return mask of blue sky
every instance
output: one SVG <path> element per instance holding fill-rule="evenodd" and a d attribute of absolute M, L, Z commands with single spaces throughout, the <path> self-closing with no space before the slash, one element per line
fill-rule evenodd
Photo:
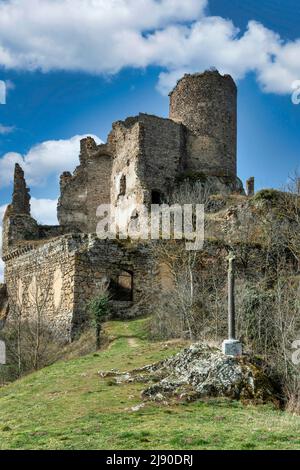
<path fill-rule="evenodd" d="M 87 25 L 85 34 L 72 24 L 68 23 L 69 0 L 34 0 L 22 0 L 28 7 L 23 9 L 12 0 L 0 1 L 0 79 L 9 83 L 6 105 L 0 105 L 0 124 L 4 130 L 0 134 L 0 207 L 9 202 L 11 194 L 11 175 L 13 163 L 25 157 L 25 169 L 28 173 L 34 198 L 48 201 L 39 204 L 39 218 L 44 221 L 54 219 L 45 205 L 58 196 L 58 174 L 63 169 L 72 169 L 76 163 L 77 136 L 92 134 L 105 141 L 113 121 L 143 112 L 165 116 L 169 113 L 167 92 L 183 71 L 201 71 L 207 66 L 217 66 L 222 73 L 231 72 L 237 80 L 239 89 L 238 122 L 238 172 L 242 180 L 255 175 L 257 188 L 268 187 L 282 188 L 291 173 L 299 166 L 299 152 L 300 107 L 291 102 L 292 82 L 300 78 L 300 53 L 299 32 L 300 4 L 295 0 L 227 0 L 187 0 L 181 3 L 176 0 L 107 0 L 105 13 L 104 0 L 98 0 L 99 6 L 91 18 L 83 8 L 80 14 L 82 30 Z M 62 23 L 52 35 L 51 16 L 55 18 L 54 3 L 60 4 Z M 27 12 L 35 12 L 37 3 L 41 6 L 33 23 Z M 92 32 L 105 28 L 105 37 L 100 37 Z M 16 13 L 5 19 L 1 13 L 12 10 Z M 134 12 L 144 1 L 144 12 Z M 89 0 L 81 0 L 81 4 L 90 8 Z M 79 0 L 73 0 L 72 5 L 75 12 Z M 42 33 L 36 25 L 39 21 L 43 24 Z M 190 33 L 195 23 L 200 25 L 198 29 Z M 122 31 L 121 39 L 116 36 L 116 31 Z M 248 21 L 256 20 L 249 29 Z M 124 21 L 124 5 L 128 8 Z M 37 161 L 36 174 L 32 168 Z M 170 46 L 170 39 L 176 45 Z M 202 50 L 201 41 L 206 44 Z M 154 7 L 158 10 L 152 15 Z"/>

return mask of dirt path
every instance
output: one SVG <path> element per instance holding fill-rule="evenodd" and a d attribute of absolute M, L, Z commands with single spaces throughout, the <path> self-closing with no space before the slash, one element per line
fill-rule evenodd
<path fill-rule="evenodd" d="M 128 346 L 131 348 L 135 348 L 139 346 L 137 339 L 135 337 L 123 336 L 114 339 L 109 343 L 106 349 L 109 350 L 114 346 L 115 342 L 121 338 L 126 338 L 128 342 Z"/>
<path fill-rule="evenodd" d="M 128 345 L 133 348 L 134 348 L 138 347 L 138 343 L 136 339 L 137 338 L 131 337 L 129 337 L 128 340 Z"/>

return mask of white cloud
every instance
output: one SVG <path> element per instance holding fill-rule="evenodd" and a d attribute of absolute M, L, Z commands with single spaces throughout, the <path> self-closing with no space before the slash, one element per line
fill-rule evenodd
<path fill-rule="evenodd" d="M 6 85 L 4 81 L 0 80 L 0 105 L 5 105 L 6 103 Z"/>
<path fill-rule="evenodd" d="M 58 225 L 57 214 L 57 199 L 39 199 L 32 197 L 31 200 L 31 214 L 40 224 L 47 225 Z"/>
<path fill-rule="evenodd" d="M 12 126 L 8 126 L 2 125 L 0 122 L 0 135 L 5 135 L 10 133 L 14 131 L 14 127 Z"/>
<path fill-rule="evenodd" d="M 14 83 L 12 81 L 8 80 L 5 81 L 1 80 L 0 81 L 0 105 L 5 105 L 7 101 L 7 99 L 8 91 L 13 90 L 15 87 Z M 1 48 L 1 43 L 0 46 Z"/>
<path fill-rule="evenodd" d="M 33 197 L 31 200 L 31 213 L 34 218 L 41 224 L 46 225 L 54 225 L 58 224 L 57 217 L 57 199 L 38 199 Z M 3 280 L 4 270 L 4 264 L 1 258 L 2 252 L 2 221 L 7 205 L 2 205 L 0 208 L 0 282 L 4 281 Z"/>
<path fill-rule="evenodd" d="M 124 67 L 142 68 L 151 65 L 157 65 L 166 69 L 160 77 L 159 88 L 164 94 L 174 85 L 174 81 L 185 71 L 199 71 L 211 66 L 216 66 L 223 73 L 230 73 L 237 79 L 244 77 L 249 72 L 256 73 L 258 82 L 266 92 L 289 93 L 291 89 L 291 83 L 300 78 L 300 39 L 295 41 L 283 41 L 279 35 L 256 22 L 250 21 L 245 32 L 240 32 L 230 20 L 206 15 L 207 0 L 86 0 L 8 0 L 0 3 L 0 64 L 8 68 L 28 70 L 40 69 L 44 71 L 57 70 L 77 70 L 93 73 L 115 74 Z"/>
<path fill-rule="evenodd" d="M 79 162 L 80 140 L 87 135 L 77 135 L 67 140 L 56 140 L 46 141 L 31 148 L 27 154 L 23 155 L 13 152 L 6 153 L 0 160 L 0 185 L 4 187 L 9 185 L 13 179 L 14 167 L 15 163 L 19 163 L 24 170 L 27 183 L 32 186 L 44 184 L 50 176 L 57 176 L 64 171 L 73 171 Z M 92 136 L 99 145 L 102 141 L 96 136 Z"/>

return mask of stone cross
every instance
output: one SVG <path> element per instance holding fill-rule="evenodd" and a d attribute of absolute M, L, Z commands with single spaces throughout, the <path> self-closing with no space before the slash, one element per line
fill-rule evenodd
<path fill-rule="evenodd" d="M 236 339 L 235 320 L 235 278 L 234 265 L 235 257 L 233 253 L 230 253 L 227 259 L 228 261 L 228 339 L 223 342 L 222 346 L 222 350 L 225 355 L 230 356 L 238 356 L 242 355 L 242 344 Z"/>
<path fill-rule="evenodd" d="M 235 339 L 236 332 L 235 331 L 235 291 L 234 293 L 235 287 L 235 277 L 234 266 L 235 256 L 231 253 L 228 257 L 228 314 L 228 339 L 231 340 Z"/>

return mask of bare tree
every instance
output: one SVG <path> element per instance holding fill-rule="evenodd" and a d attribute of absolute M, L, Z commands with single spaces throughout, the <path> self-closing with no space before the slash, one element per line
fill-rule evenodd
<path fill-rule="evenodd" d="M 23 316 L 22 318 L 23 306 L 23 291 L 21 282 L 15 278 L 11 285 L 13 289 L 13 293 L 10 289 L 8 292 L 9 297 L 15 299 L 15 301 L 10 307 L 9 316 L 6 320 L 8 324 L 9 322 L 11 341 L 7 341 L 8 353 L 11 357 L 13 362 L 16 363 L 17 369 L 17 375 L 19 378 L 22 374 L 22 361 L 23 347 L 22 324 Z"/>
<path fill-rule="evenodd" d="M 28 297 L 31 307 L 30 318 L 28 321 L 28 337 L 32 340 L 33 348 L 28 352 L 32 351 L 32 365 L 35 370 L 39 369 L 42 363 L 43 357 L 47 349 L 47 342 L 43 340 L 47 331 L 47 328 L 45 320 L 45 316 L 47 305 L 50 299 L 51 288 L 53 284 L 53 281 L 50 275 L 43 275 L 43 287 L 39 285 L 36 277 L 33 278 L 28 290 Z"/>
<path fill-rule="evenodd" d="M 281 203 L 282 214 L 285 219 L 285 223 L 283 229 L 286 241 L 286 245 L 293 255 L 297 263 L 298 272 L 300 269 L 300 175 L 296 172 L 289 178 L 289 182 L 284 193 L 282 194 Z"/>
<path fill-rule="evenodd" d="M 51 306 L 51 299 L 54 280 L 52 273 L 44 273 L 41 277 L 42 283 L 39 285 L 38 274 L 33 276 L 29 284 L 15 272 L 10 274 L 9 291 L 9 297 L 15 301 L 10 304 L 10 311 L 3 331 L 5 336 L 8 352 L 9 361 L 13 375 L 19 377 L 25 373 L 32 370 L 37 370 L 47 364 L 52 363 L 57 354 L 58 348 L 58 342 L 49 328 L 47 324 L 46 317 L 47 312 Z M 35 268 L 32 272 L 39 273 L 39 260 L 35 257 L 31 263 Z"/>
<path fill-rule="evenodd" d="M 212 189 L 209 184 L 198 181 L 193 182 L 187 179 L 182 182 L 174 193 L 172 199 L 172 204 L 204 204 L 206 210 L 210 201 L 210 197 L 212 194 Z"/>
<path fill-rule="evenodd" d="M 196 279 L 195 268 L 197 256 L 196 252 L 186 251 L 184 243 L 179 243 L 175 242 L 161 243 L 156 247 L 156 255 L 160 261 L 167 266 L 172 279 L 174 290 L 171 294 L 172 298 L 172 303 L 173 315 L 175 315 L 175 310 L 180 324 L 180 330 L 182 334 L 187 334 L 190 339 L 193 339 L 193 330 L 192 326 L 193 320 L 193 309 L 197 295 L 196 288 Z"/>

